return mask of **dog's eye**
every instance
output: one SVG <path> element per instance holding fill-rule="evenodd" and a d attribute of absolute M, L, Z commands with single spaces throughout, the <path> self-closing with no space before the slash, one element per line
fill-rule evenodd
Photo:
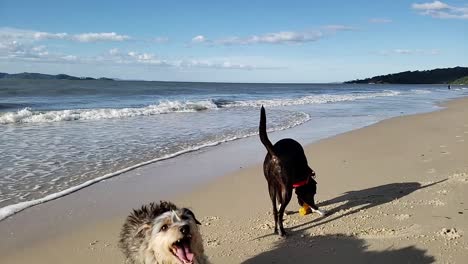
<path fill-rule="evenodd" d="M 166 231 L 168 229 L 168 225 L 163 225 L 160 230 L 161 231 Z"/>

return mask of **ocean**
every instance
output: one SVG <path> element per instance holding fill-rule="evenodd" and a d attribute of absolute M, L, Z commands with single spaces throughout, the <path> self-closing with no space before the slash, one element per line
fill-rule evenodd
<path fill-rule="evenodd" d="M 257 135 L 260 105 L 264 105 L 267 110 L 269 132 L 299 127 L 299 131 L 308 135 L 306 143 L 372 124 L 387 118 L 403 115 L 433 111 L 440 108 L 435 104 L 446 100 L 468 95 L 468 87 L 454 85 L 450 91 L 446 85 L 381 85 L 359 84 L 268 84 L 160 82 L 130 81 L 8 80 L 0 80 L 0 220 L 27 207 L 56 198 L 137 167 L 227 142 Z"/>

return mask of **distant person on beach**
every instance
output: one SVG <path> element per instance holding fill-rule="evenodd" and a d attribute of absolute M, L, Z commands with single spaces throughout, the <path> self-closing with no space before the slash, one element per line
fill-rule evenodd
<path fill-rule="evenodd" d="M 452 89 L 451 88 L 450 84 L 449 86 L 448 84 L 448 90 Z"/>

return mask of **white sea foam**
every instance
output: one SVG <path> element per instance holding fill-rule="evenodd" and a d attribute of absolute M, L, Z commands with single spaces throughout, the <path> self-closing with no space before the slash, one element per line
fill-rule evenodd
<path fill-rule="evenodd" d="M 53 193 L 41 198 L 24 202 L 17 203 L 0 208 L 0 221 L 14 214 L 24 210 L 30 207 L 50 201 L 67 195 L 94 184 L 132 170 L 149 164 L 168 159 L 187 153 L 199 150 L 208 147 L 219 145 L 219 144 L 244 138 L 256 135 L 258 135 L 258 132 L 253 132 L 238 136 L 232 136 L 216 141 L 203 143 L 199 145 L 157 158 L 131 166 L 87 181 L 76 186 L 54 193 Z M 269 129 L 269 132 L 289 129 L 304 123 L 310 120 L 310 115 L 303 113 L 303 117 L 297 119 L 293 122 L 285 126 L 274 129 Z"/>
<path fill-rule="evenodd" d="M 428 94 L 432 92 L 428 90 L 418 89 L 414 89 L 410 90 L 410 91 L 416 94 Z"/>
<path fill-rule="evenodd" d="M 71 110 L 49 111 L 34 111 L 30 108 L 26 108 L 15 112 L 7 112 L 0 115 L 0 124 L 25 123 L 33 123 L 56 122 L 63 121 L 86 120 L 94 120 L 131 117 L 140 116 L 148 116 L 173 112 L 193 112 L 217 108 L 217 106 L 210 100 L 204 101 L 162 101 L 158 104 L 148 106 L 139 108 L 105 109 L 107 108 L 97 109 L 79 109 Z"/>
<path fill-rule="evenodd" d="M 352 101 L 364 99 L 369 99 L 379 97 L 396 96 L 402 93 L 398 91 L 387 90 L 389 91 L 378 92 L 376 93 L 367 93 L 345 94 L 337 95 L 329 94 L 311 95 L 298 98 L 294 98 L 262 100 L 254 100 L 238 101 L 226 104 L 223 106 L 227 107 L 250 106 L 259 107 L 262 105 L 266 107 L 274 107 L 285 106 L 298 105 L 315 104 L 336 103 L 334 102 Z"/>
<path fill-rule="evenodd" d="M 115 109 L 111 108 L 62 110 L 56 111 L 35 111 L 30 108 L 26 108 L 15 112 L 0 113 L 0 124 L 29 123 L 38 123 L 68 121 L 85 120 L 95 120 L 119 118 L 124 118 L 140 116 L 147 116 L 178 112 L 194 112 L 225 107 L 258 107 L 262 105 L 269 107 L 289 106 L 294 105 L 317 104 L 331 103 L 356 100 L 399 95 L 398 91 L 387 90 L 387 91 L 371 93 L 359 93 L 335 95 L 331 94 L 311 95 L 298 98 L 267 99 L 263 100 L 227 101 L 210 99 L 199 101 L 168 101 L 170 100 L 162 101 L 156 104 L 138 108 L 129 108 Z"/>

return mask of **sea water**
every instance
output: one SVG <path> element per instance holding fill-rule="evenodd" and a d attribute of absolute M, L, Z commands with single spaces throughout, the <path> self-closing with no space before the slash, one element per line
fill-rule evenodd
<path fill-rule="evenodd" d="M 460 85 L 450 90 L 444 85 L 379 85 L 357 84 L 265 84 L 219 83 L 151 82 L 136 81 L 0 80 L 0 220 L 29 206 L 56 198 L 99 181 L 143 165 L 234 140 L 258 135 L 259 109 L 262 104 L 267 110 L 269 131 L 275 131 L 300 126 L 297 136 L 309 142 L 364 126 L 395 116 L 431 111 L 437 109 L 437 102 L 468 95 L 468 89 Z"/>

